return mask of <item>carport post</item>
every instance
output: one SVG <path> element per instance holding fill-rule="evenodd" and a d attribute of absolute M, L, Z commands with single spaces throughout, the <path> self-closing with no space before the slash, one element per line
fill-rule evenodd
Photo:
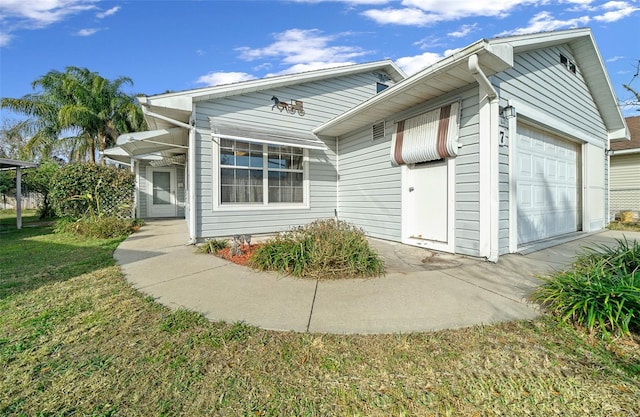
<path fill-rule="evenodd" d="M 21 170 L 20 166 L 17 166 L 16 173 L 16 226 L 19 231 L 22 227 L 22 221 L 21 214 L 22 216 L 21 199 Z"/>

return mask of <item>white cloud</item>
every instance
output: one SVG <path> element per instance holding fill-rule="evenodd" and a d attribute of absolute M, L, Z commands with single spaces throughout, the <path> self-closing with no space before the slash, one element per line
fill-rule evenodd
<path fill-rule="evenodd" d="M 0 33 L 0 47 L 3 47 L 8 45 L 13 37 L 13 36 L 7 33 L 1 32 Z"/>
<path fill-rule="evenodd" d="M 392 24 L 410 26 L 424 26 L 435 23 L 436 23 L 442 19 L 434 14 L 428 14 L 419 9 L 413 8 L 394 9 L 390 8 L 383 9 L 372 9 L 364 11 L 362 15 L 371 19 L 380 24 Z"/>
<path fill-rule="evenodd" d="M 89 10 L 93 10 L 96 8 L 95 3 L 99 0 L 0 0 L 0 15 L 4 16 L 1 20 L 16 19 L 22 22 L 22 25 L 27 24 L 32 27 L 40 28 L 62 20 L 68 16 L 80 13 Z"/>
<path fill-rule="evenodd" d="M 242 72 L 211 72 L 207 74 L 199 77 L 196 81 L 197 84 L 204 84 L 208 86 L 212 86 L 224 84 L 228 84 L 255 79 L 256 77 L 250 74 Z"/>
<path fill-rule="evenodd" d="M 634 13 L 638 11 L 640 8 L 632 6 L 630 3 L 623 1 L 611 1 L 602 5 L 601 8 L 608 11 L 601 15 L 594 16 L 594 20 L 602 22 L 609 23 L 617 21 L 627 17 Z"/>
<path fill-rule="evenodd" d="M 115 6 L 103 12 L 100 12 L 96 14 L 96 17 L 100 19 L 110 16 L 118 12 L 121 8 L 120 6 Z"/>
<path fill-rule="evenodd" d="M 474 16 L 505 17 L 516 7 L 539 3 L 541 0 L 513 0 L 491 1 L 468 1 L 452 0 L 448 1 L 436 0 L 403 0 L 401 8 L 372 9 L 365 11 L 363 15 L 381 24 L 391 24 L 423 26 L 443 21 L 452 21 Z"/>
<path fill-rule="evenodd" d="M 329 44 L 341 35 L 327 36 L 322 35 L 320 30 L 314 29 L 307 30 L 297 29 L 291 29 L 284 32 L 273 35 L 276 41 L 266 47 L 253 49 L 248 47 L 237 48 L 241 58 L 248 61 L 270 58 L 280 58 L 283 63 L 288 65 L 305 64 L 311 62 L 341 63 L 349 61 L 355 57 L 361 56 L 368 53 L 358 47 L 348 46 L 333 46 Z"/>
<path fill-rule="evenodd" d="M 574 28 L 586 25 L 592 20 L 589 16 L 582 16 L 570 19 L 563 20 L 555 19 L 552 14 L 546 11 L 544 11 L 537 14 L 529 21 L 529 25 L 525 27 L 503 32 L 497 35 L 498 36 L 518 35 L 557 30 L 559 29 Z"/>
<path fill-rule="evenodd" d="M 473 23 L 475 24 L 467 25 L 463 25 L 459 30 L 452 32 L 448 33 L 448 37 L 449 36 L 456 38 L 460 38 L 464 37 L 473 32 L 477 29 L 478 25 L 477 23 Z"/>
<path fill-rule="evenodd" d="M 96 9 L 95 3 L 100 0 L 0 0 L 0 24 L 3 28 L 3 33 L 0 37 L 0 46 L 7 46 L 14 37 L 13 33 L 19 30 L 32 29 L 40 29 L 61 21 L 70 16 Z"/>
<path fill-rule="evenodd" d="M 606 62 L 615 62 L 625 58 L 624 56 L 615 56 L 606 60 Z"/>
<path fill-rule="evenodd" d="M 77 36 L 81 36 L 85 37 L 90 36 L 101 30 L 102 29 L 94 28 L 86 28 L 79 30 L 76 34 Z"/>
<path fill-rule="evenodd" d="M 416 73 L 425 68 L 441 60 L 444 56 L 436 53 L 430 52 L 426 52 L 419 55 L 399 58 L 395 62 L 407 75 L 411 75 Z"/>

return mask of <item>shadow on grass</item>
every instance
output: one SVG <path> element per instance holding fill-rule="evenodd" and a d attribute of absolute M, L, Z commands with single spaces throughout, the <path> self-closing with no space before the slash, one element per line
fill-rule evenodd
<path fill-rule="evenodd" d="M 20 230 L 8 229 L 0 234 L 0 299 L 19 293 L 32 290 L 57 281 L 62 281 L 115 264 L 113 257 L 113 252 L 122 239 L 93 239 L 64 234 L 54 234 L 52 226 L 34 226 L 24 228 Z"/>

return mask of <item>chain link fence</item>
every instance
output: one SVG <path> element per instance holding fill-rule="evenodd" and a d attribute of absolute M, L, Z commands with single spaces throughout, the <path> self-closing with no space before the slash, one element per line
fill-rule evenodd
<path fill-rule="evenodd" d="M 638 221 L 640 212 L 640 187 L 636 188 L 619 188 L 610 190 L 610 203 L 611 219 L 620 219 L 621 213 L 624 212 L 634 212 L 634 221 Z"/>

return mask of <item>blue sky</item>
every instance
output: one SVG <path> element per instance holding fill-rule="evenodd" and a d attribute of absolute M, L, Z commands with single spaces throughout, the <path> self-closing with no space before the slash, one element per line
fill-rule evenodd
<path fill-rule="evenodd" d="M 582 27 L 591 27 L 619 100 L 628 100 L 633 97 L 621 85 L 627 83 L 640 92 L 640 76 L 636 76 L 640 54 L 640 0 L 607 1 L 591 0 L 503 0 L 499 1 L 465 0 L 260 0 L 254 1 L 178 0 L 0 0 L 0 97 L 19 97 L 33 92 L 31 82 L 52 69 L 63 71 L 66 66 L 86 67 L 107 78 L 126 76 L 133 79 L 134 85 L 128 92 L 148 95 L 346 64 L 391 59 L 410 75 L 451 53 L 482 38 Z M 637 111 L 625 108 L 624 115 L 638 115 Z M 13 114 L 3 111 L 2 119 L 16 118 Z"/>

